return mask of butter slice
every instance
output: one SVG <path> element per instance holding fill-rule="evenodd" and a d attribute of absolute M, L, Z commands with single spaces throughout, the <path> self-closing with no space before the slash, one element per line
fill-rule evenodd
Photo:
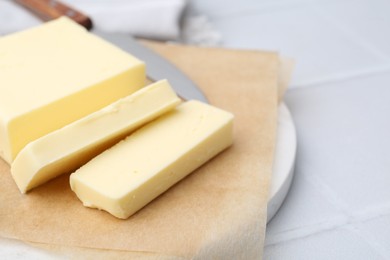
<path fill-rule="evenodd" d="M 104 107 L 115 101 L 132 93 L 145 85 L 146 80 L 144 63 L 111 44 L 88 32 L 83 28 L 69 19 L 64 17 L 31 29 L 0 38 L 0 157 L 10 164 L 19 152 L 25 145 L 34 140 Z"/>
<path fill-rule="evenodd" d="M 139 129 L 124 140 L 99 155 L 70 175 L 70 184 L 72 189 L 85 206 L 104 210 L 121 219 L 126 219 L 187 175 L 232 144 L 233 136 L 233 115 L 215 107 L 196 101 L 189 101 L 180 105 L 174 110 Z"/>
<path fill-rule="evenodd" d="M 63 173 L 72 171 L 79 167 L 84 163 L 125 137 L 132 131 L 144 124 L 173 109 L 181 102 L 166 80 L 162 80 L 146 87 L 100 110 L 51 133 L 31 142 L 23 148 L 14 161 L 11 166 L 11 172 L 14 179 L 21 192 L 23 193 L 48 181 Z"/>

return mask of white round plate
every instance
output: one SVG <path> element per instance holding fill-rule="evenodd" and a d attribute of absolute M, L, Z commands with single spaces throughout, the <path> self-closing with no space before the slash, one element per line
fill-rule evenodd
<path fill-rule="evenodd" d="M 269 222 L 274 216 L 281 206 L 290 188 L 293 176 L 296 153 L 297 142 L 296 131 L 291 115 L 286 105 L 283 103 L 279 106 L 278 117 L 278 129 L 273 172 L 270 189 L 270 196 L 268 201 L 267 216 L 267 222 Z"/>

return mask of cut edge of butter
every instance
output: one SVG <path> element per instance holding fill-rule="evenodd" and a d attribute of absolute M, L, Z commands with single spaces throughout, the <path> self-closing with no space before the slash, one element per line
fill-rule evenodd
<path fill-rule="evenodd" d="M 182 104 L 172 111 L 137 130 L 125 139 L 96 157 L 70 175 L 71 188 L 82 202 L 84 206 L 103 210 L 120 219 L 125 219 L 132 215 L 186 176 L 224 150 L 233 143 L 233 120 L 234 116 L 230 113 L 198 101 L 189 101 Z"/>
<path fill-rule="evenodd" d="M 31 142 L 22 149 L 11 165 L 11 173 L 19 189 L 23 193 L 48 181 L 64 173 L 69 172 L 79 167 L 84 163 L 125 137 L 137 128 L 165 113 L 175 108 L 181 101 L 172 89 L 167 80 L 162 80 L 143 88 L 134 93 L 111 104 L 62 128 L 59 129 Z"/>

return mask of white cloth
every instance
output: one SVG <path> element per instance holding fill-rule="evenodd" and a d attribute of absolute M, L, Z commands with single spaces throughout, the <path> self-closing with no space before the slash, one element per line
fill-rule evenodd
<path fill-rule="evenodd" d="M 168 40 L 172 40 L 177 39 L 180 35 L 180 18 L 186 5 L 187 0 L 63 0 L 62 2 L 70 5 L 83 12 L 91 18 L 95 28 L 104 31 L 113 32 L 130 33 L 136 36 L 155 39 Z M 40 24 L 40 20 L 20 6 L 14 3 L 10 0 L 0 0 L 0 34 L 6 34 L 28 28 Z"/>

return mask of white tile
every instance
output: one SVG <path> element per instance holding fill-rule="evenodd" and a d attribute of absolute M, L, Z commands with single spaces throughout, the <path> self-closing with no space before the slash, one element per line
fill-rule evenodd
<path fill-rule="evenodd" d="M 354 233 L 346 229 L 341 228 L 316 234 L 303 238 L 301 238 L 270 246 L 265 246 L 264 257 L 262 258 L 269 260 L 286 260 L 310 260 L 314 259 L 319 260 L 340 259 L 369 260 L 382 260 L 386 259 L 363 239 Z"/>
<path fill-rule="evenodd" d="M 273 12 L 279 10 L 287 9 L 296 7 L 323 4 L 333 2 L 347 1 L 345 0 L 260 0 L 239 0 L 241 1 L 233 0 L 215 0 L 211 1 L 207 0 L 192 0 L 188 2 L 191 13 L 208 15 L 212 18 L 217 18 L 237 16 L 247 16 L 245 15 L 256 13 L 256 14 Z"/>
<path fill-rule="evenodd" d="M 390 215 L 389 213 L 386 215 L 380 215 L 371 219 L 362 222 L 356 225 L 355 229 L 373 245 L 378 251 L 382 253 L 382 255 L 386 255 L 390 258 Z"/>
<path fill-rule="evenodd" d="M 239 1 L 233 0 L 215 0 L 211 1 L 207 0 L 193 0 L 189 2 L 189 8 L 193 13 L 200 14 L 204 14 L 209 16 L 212 18 L 217 18 L 235 15 L 235 16 L 245 14 L 254 10 L 256 13 L 263 12 L 270 9 L 274 9 L 280 6 L 280 4 L 284 0 L 277 0 L 273 1 L 269 0 L 262 1 L 254 0 L 243 0 Z M 295 2 L 294 0 L 290 2 Z"/>
<path fill-rule="evenodd" d="M 11 1 L 0 1 L 0 36 L 3 35 L 29 28 L 30 27 L 38 25 L 42 23 L 41 21 L 29 12 L 20 6 L 16 4 Z"/>
<path fill-rule="evenodd" d="M 266 244 L 274 243 L 293 238 L 305 236 L 319 230 L 326 229 L 345 223 L 346 219 L 342 212 L 329 202 L 325 195 L 319 192 L 320 187 L 308 181 L 304 175 L 298 164 L 295 170 L 295 173 L 292 185 L 284 203 L 275 216 L 267 226 L 266 240 Z M 299 150 L 298 152 L 298 160 L 300 157 Z"/>
<path fill-rule="evenodd" d="M 353 212 L 375 208 L 379 205 L 386 205 L 390 203 L 390 191 L 389 187 L 390 179 L 390 140 L 389 136 L 390 130 L 389 112 L 390 108 L 390 74 L 388 73 L 319 87 L 290 90 L 286 96 L 287 104 L 290 108 L 297 127 L 300 156 L 297 162 L 301 173 L 323 186 L 323 192 L 337 204 L 349 212 Z"/>
<path fill-rule="evenodd" d="M 332 19 L 348 32 L 355 36 L 357 40 L 367 45 L 367 47 L 377 49 L 385 54 L 388 59 L 390 58 L 390 1 L 384 0 L 348 0 L 350 1 L 335 2 L 322 6 L 319 9 L 322 13 Z"/>
<path fill-rule="evenodd" d="M 215 29 L 222 34 L 224 47 L 275 50 L 295 59 L 296 63 L 292 85 L 297 86 L 304 86 L 334 79 L 377 69 L 390 68 L 390 64 L 386 60 L 357 43 L 354 38 L 347 35 L 318 14 L 315 7 L 301 7 L 267 13 L 217 19 L 213 21 Z"/>

